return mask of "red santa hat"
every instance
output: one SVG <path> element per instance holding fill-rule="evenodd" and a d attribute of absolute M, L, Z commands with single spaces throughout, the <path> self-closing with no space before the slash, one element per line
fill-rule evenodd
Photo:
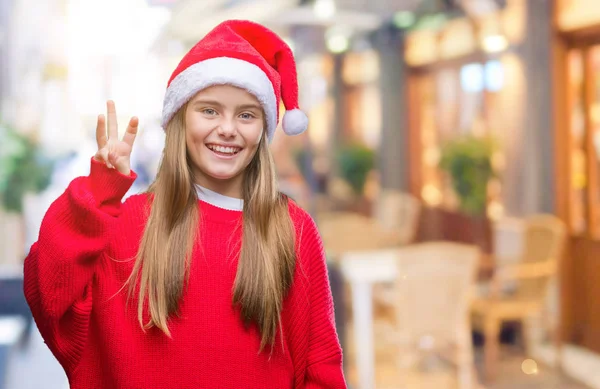
<path fill-rule="evenodd" d="M 306 130 L 309 118 L 298 108 L 298 87 L 295 61 L 291 49 L 277 34 L 261 25 L 249 21 L 229 20 L 218 25 L 193 47 L 182 59 L 169 80 L 163 104 L 162 126 L 166 129 L 167 124 L 178 110 L 199 91 L 213 85 L 232 85 L 246 90 L 257 98 L 264 110 L 266 117 L 268 140 L 272 140 L 279 118 L 279 106 L 282 99 L 286 110 L 282 123 L 283 131 L 289 135 L 299 134 Z"/>

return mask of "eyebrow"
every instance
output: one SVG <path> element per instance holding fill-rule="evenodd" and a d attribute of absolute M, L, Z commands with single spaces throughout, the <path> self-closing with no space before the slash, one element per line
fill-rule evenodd
<path fill-rule="evenodd" d="M 239 109 L 255 109 L 261 111 L 262 111 L 262 107 L 260 105 L 254 104 L 244 104 L 237 107 Z"/>
<path fill-rule="evenodd" d="M 199 105 L 211 105 L 216 106 L 222 108 L 223 106 L 221 103 L 215 100 L 210 100 L 201 99 L 197 100 L 192 103 L 194 106 Z M 262 107 L 260 105 L 254 104 L 243 104 L 236 107 L 238 110 L 247 109 L 254 109 L 262 111 Z"/>
<path fill-rule="evenodd" d="M 196 100 L 192 103 L 194 106 L 199 105 L 211 105 L 215 106 L 222 107 L 222 104 L 215 100 L 210 100 L 198 99 L 200 100 Z"/>

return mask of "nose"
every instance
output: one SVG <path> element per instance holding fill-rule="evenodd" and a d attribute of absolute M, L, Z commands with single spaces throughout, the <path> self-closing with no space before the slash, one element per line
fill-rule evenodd
<path fill-rule="evenodd" d="M 228 138 L 232 138 L 233 136 L 234 138 L 237 133 L 236 125 L 234 120 L 224 118 L 220 123 L 220 124 L 217 129 L 218 134 L 223 137 Z"/>

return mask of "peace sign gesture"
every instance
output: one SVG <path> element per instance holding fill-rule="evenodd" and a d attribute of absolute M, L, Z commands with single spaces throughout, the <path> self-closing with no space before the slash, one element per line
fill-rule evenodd
<path fill-rule="evenodd" d="M 132 117 L 129 122 L 128 126 L 122 140 L 118 140 L 118 131 L 115 105 L 112 100 L 107 101 L 108 133 L 107 132 L 104 115 L 99 115 L 97 123 L 96 136 L 98 150 L 94 157 L 98 161 L 103 162 L 110 168 L 115 168 L 121 173 L 125 175 L 130 175 L 130 156 L 137 132 L 138 128 L 138 117 Z"/>

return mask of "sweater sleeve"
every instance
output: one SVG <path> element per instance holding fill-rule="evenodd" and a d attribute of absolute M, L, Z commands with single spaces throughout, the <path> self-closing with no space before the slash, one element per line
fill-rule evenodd
<path fill-rule="evenodd" d="M 24 264 L 24 293 L 39 330 L 52 352 L 67 371 L 71 371 L 77 363 L 85 344 L 92 304 L 92 282 L 96 266 L 108 245 L 111 228 L 120 213 L 121 200 L 133 183 L 136 177 L 135 173 L 126 176 L 92 159 L 89 176 L 74 179 L 63 194 L 51 204 L 42 221 L 37 242 L 33 244 Z"/>
<path fill-rule="evenodd" d="M 342 352 L 335 326 L 333 299 L 329 281 L 323 244 L 313 219 L 307 213 L 302 231 L 300 251 L 308 265 L 309 273 L 309 288 L 310 308 L 309 339 L 305 385 L 305 389 L 331 389 L 346 388 L 342 363 Z"/>

